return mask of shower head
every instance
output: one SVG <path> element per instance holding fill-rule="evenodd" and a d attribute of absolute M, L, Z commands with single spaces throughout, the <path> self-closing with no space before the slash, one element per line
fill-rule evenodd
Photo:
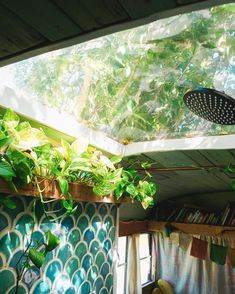
<path fill-rule="evenodd" d="M 235 125 L 235 99 L 229 96 L 222 92 L 213 89 L 198 87 L 193 90 L 186 93 L 183 98 L 186 105 L 192 112 L 201 117 L 207 120 L 218 124 L 227 125 Z"/>

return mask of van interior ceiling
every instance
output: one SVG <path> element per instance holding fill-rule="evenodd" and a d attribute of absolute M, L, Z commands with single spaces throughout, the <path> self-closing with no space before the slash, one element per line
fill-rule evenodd
<path fill-rule="evenodd" d="M 0 294 L 54 293 L 73 294 L 170 294 L 235 294 L 235 5 L 232 0 L 167 0 L 163 1 L 145 0 L 74 0 L 6 1 L 0 0 L 0 234 Z"/>

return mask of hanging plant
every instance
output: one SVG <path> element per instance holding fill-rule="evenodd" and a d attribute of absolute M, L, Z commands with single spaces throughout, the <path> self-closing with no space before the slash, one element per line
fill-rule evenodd
<path fill-rule="evenodd" d="M 145 176 L 141 178 L 134 168 L 128 168 L 124 169 L 120 164 L 122 156 L 112 156 L 109 158 L 100 151 L 79 140 L 74 141 L 72 144 L 62 140 L 60 144 L 55 146 L 42 130 L 37 128 L 33 128 L 28 122 L 20 120 L 16 113 L 8 109 L 0 119 L 0 177 L 6 181 L 11 187 L 17 191 L 17 187 L 23 186 L 32 183 L 35 187 L 38 195 L 43 205 L 45 214 L 48 215 L 51 211 L 47 211 L 44 204 L 53 201 L 60 201 L 61 205 L 61 217 L 67 214 L 69 215 L 75 212 L 76 208 L 73 197 L 69 192 L 69 183 L 74 183 L 86 185 L 92 187 L 94 193 L 102 197 L 112 194 L 117 200 L 124 196 L 128 196 L 132 199 L 141 202 L 144 208 L 151 206 L 154 202 L 153 197 L 156 192 L 156 184 L 151 181 L 151 174 L 147 173 L 148 164 L 142 165 L 146 172 Z M 54 199 L 46 200 L 43 195 L 45 188 L 41 188 L 41 183 L 46 180 L 49 182 L 57 181 L 61 191 L 61 195 L 59 199 Z"/>

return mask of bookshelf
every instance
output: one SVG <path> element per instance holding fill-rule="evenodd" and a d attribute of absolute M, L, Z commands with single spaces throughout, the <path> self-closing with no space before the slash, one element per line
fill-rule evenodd
<path fill-rule="evenodd" d="M 178 204 L 174 202 L 166 202 L 157 206 L 153 212 L 152 219 L 159 221 L 167 222 L 172 223 L 200 224 L 212 226 L 216 226 L 233 227 L 235 226 L 235 202 L 229 202 L 224 209 L 215 211 L 207 208 L 186 204 Z"/>

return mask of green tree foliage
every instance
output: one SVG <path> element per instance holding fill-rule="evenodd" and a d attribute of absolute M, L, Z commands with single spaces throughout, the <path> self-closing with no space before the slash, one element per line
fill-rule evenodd
<path fill-rule="evenodd" d="M 183 95 L 190 89 L 196 86 L 220 88 L 230 91 L 234 70 L 234 54 L 235 42 L 234 33 L 235 23 L 234 4 L 216 7 L 210 10 L 196 12 L 163 20 L 137 28 L 107 36 L 57 52 L 25 61 L 18 64 L 15 68 L 15 75 L 19 84 L 31 94 L 36 95 L 41 102 L 63 111 L 68 111 L 92 128 L 103 131 L 108 135 L 122 141 L 141 141 L 164 137 L 171 137 L 193 136 L 199 134 L 209 134 L 207 135 L 234 133 L 234 127 L 216 125 L 199 118 L 188 111 L 183 102 Z"/>

